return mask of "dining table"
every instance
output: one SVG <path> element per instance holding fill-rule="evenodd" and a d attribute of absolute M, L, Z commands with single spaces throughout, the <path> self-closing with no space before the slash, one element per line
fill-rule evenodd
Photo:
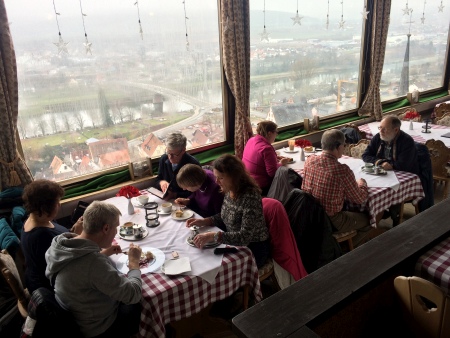
<path fill-rule="evenodd" d="M 373 227 L 377 228 L 377 222 L 381 219 L 380 215 L 392 205 L 399 204 L 408 201 L 412 201 L 415 206 L 425 195 L 419 176 L 412 173 L 401 171 L 386 171 L 379 175 L 375 175 L 372 173 L 367 173 L 364 169 L 364 163 L 362 159 L 354 158 L 343 155 L 338 161 L 349 166 L 353 172 L 356 179 L 363 178 L 367 181 L 368 187 L 368 197 L 365 203 L 361 204 L 356 204 L 348 202 L 344 203 L 347 210 L 368 211 L 370 218 L 370 223 Z M 322 150 L 315 148 L 310 152 L 306 152 L 298 147 L 295 147 L 293 152 L 287 148 L 279 149 L 280 156 L 292 157 L 294 161 L 286 165 L 303 176 L 303 170 L 306 159 L 310 156 L 320 156 Z"/>
<path fill-rule="evenodd" d="M 145 251 L 150 250 L 155 256 L 151 265 L 141 269 L 142 277 L 142 308 L 139 337 L 165 337 L 165 324 L 189 317 L 215 302 L 231 295 L 240 288 L 246 286 L 250 287 L 255 302 L 261 301 L 262 297 L 258 274 L 258 269 L 251 251 L 246 247 L 238 246 L 236 253 L 214 254 L 213 243 L 208 248 L 200 249 L 192 245 L 188 240 L 192 235 L 192 230 L 186 227 L 186 219 L 192 217 L 200 218 L 199 215 L 188 209 L 183 210 L 183 217 L 177 217 L 175 213 L 176 207 L 174 203 L 170 212 L 163 212 L 160 205 L 167 202 L 149 193 L 149 202 L 157 203 L 141 205 L 135 197 L 129 200 L 125 197 L 111 197 L 105 201 L 114 205 L 121 211 L 120 224 L 114 242 L 121 246 L 122 252 L 126 252 L 132 243 L 140 246 Z M 126 274 L 128 270 L 126 266 L 127 256 L 122 253 L 110 256 L 120 273 Z M 142 238 L 125 235 L 122 225 L 130 221 L 138 228 L 143 229 Z M 158 213 L 158 218 L 156 222 L 152 221 L 151 227 L 147 227 L 146 216 L 150 213 Z M 214 226 L 207 229 L 201 228 L 197 231 L 219 231 Z M 133 204 L 133 212 L 129 215 L 128 208 L 129 202 Z M 158 206 L 155 208 L 146 208 L 150 205 Z M 145 189 L 140 192 L 148 195 Z M 173 269 L 174 265 L 182 270 Z M 222 244 L 216 247 L 226 247 Z"/>
<path fill-rule="evenodd" d="M 440 242 L 436 245 L 420 256 L 415 265 L 415 270 L 414 274 L 419 277 L 421 277 L 441 287 L 446 292 L 450 295 L 450 236 Z"/>
<path fill-rule="evenodd" d="M 442 135 L 450 132 L 450 127 L 442 125 L 428 123 L 428 128 L 429 126 L 428 133 L 422 132 L 425 128 L 423 127 L 427 124 L 424 122 L 416 122 L 402 121 L 401 130 L 405 132 L 411 136 L 416 142 L 424 144 L 428 140 L 432 139 L 436 140 L 440 140 L 448 147 L 450 147 L 450 137 L 443 137 Z M 376 122 L 372 122 L 358 126 L 358 128 L 366 133 L 366 138 L 371 140 L 373 136 L 379 132 L 378 128 L 381 122 L 377 120 Z"/>

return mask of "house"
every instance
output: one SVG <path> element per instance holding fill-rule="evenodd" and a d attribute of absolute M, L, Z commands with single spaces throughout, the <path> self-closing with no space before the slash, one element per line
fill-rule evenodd
<path fill-rule="evenodd" d="M 146 139 L 138 146 L 139 151 L 139 155 L 142 157 L 154 157 L 163 155 L 165 152 L 165 146 L 163 142 L 155 135 L 151 132 Z"/>

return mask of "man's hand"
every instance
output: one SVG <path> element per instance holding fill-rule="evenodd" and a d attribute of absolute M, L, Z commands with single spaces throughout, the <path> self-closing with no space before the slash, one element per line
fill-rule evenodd
<path fill-rule="evenodd" d="M 291 160 L 291 158 L 286 157 L 282 157 L 280 160 L 280 164 L 283 165 L 284 165 L 288 164 Z"/>
<path fill-rule="evenodd" d="M 82 233 L 83 229 L 83 216 L 81 216 L 72 227 L 70 230 L 70 232 L 77 233 L 75 234 L 80 235 Z"/>
<path fill-rule="evenodd" d="M 163 193 L 165 193 L 169 186 L 169 182 L 165 181 L 166 180 L 161 180 L 160 183 L 160 187 Z"/>
<path fill-rule="evenodd" d="M 119 245 L 112 245 L 112 246 L 108 248 L 102 249 L 100 253 L 105 255 L 107 256 L 111 256 L 113 254 L 117 254 L 122 252 L 122 251 Z"/>
<path fill-rule="evenodd" d="M 133 245 L 135 244 L 131 243 L 130 246 L 128 253 L 128 266 L 130 270 L 135 269 L 140 269 L 139 263 L 142 251 L 142 249 L 137 245 Z"/>
<path fill-rule="evenodd" d="M 361 178 L 357 181 L 358 186 L 361 187 L 367 187 L 367 183 L 365 179 Z"/>
<path fill-rule="evenodd" d="M 388 162 L 385 162 L 381 164 L 381 167 L 385 170 L 393 170 L 393 169 L 392 165 Z"/>

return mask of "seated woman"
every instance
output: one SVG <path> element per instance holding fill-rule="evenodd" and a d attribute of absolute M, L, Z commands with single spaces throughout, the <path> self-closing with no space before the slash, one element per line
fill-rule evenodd
<path fill-rule="evenodd" d="M 187 220 L 187 227 L 194 225 L 201 226 L 216 226 L 227 231 L 208 232 L 197 235 L 194 239 L 194 244 L 201 249 L 207 243 L 215 241 L 221 243 L 239 246 L 248 246 L 254 255 L 258 268 L 265 264 L 269 254 L 269 232 L 263 216 L 261 191 L 254 179 L 248 174 L 242 161 L 234 155 L 227 154 L 222 156 L 213 162 L 214 173 L 217 182 L 225 194 L 224 201 L 220 213 L 208 218 L 200 219 L 191 219 Z"/>
<path fill-rule="evenodd" d="M 60 200 L 64 195 L 64 189 L 57 183 L 48 180 L 40 179 L 32 182 L 25 187 L 22 196 L 24 202 L 24 206 L 29 216 L 24 224 L 24 228 L 21 235 L 21 243 L 25 259 L 26 268 L 25 271 L 25 284 L 31 294 L 36 289 L 40 287 L 45 287 L 51 290 L 50 282 L 45 275 L 45 270 L 47 265 L 45 259 L 45 253 L 49 247 L 54 237 L 69 230 L 53 221 L 58 213 L 60 206 Z M 74 226 L 81 234 L 82 221 L 81 217 Z"/>
<path fill-rule="evenodd" d="M 244 149 L 242 161 L 250 174 L 256 181 L 262 190 L 262 194 L 266 196 L 276 172 L 279 167 L 288 163 L 290 159 L 286 157 L 278 157 L 272 145 L 277 135 L 277 124 L 271 121 L 263 121 L 257 124 L 257 135 L 256 135 L 248 140 Z"/>
<path fill-rule="evenodd" d="M 176 204 L 187 206 L 203 217 L 208 217 L 219 213 L 221 209 L 224 197 L 219 186 L 215 181 L 215 177 L 212 171 L 204 169 L 194 164 L 185 164 L 179 171 L 176 177 L 176 180 L 179 187 L 192 193 L 188 198 L 177 198 L 175 201 Z"/>

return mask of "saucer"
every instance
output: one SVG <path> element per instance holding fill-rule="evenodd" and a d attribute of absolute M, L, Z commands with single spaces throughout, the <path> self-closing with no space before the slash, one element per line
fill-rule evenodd
<path fill-rule="evenodd" d="M 299 150 L 294 148 L 295 149 L 291 151 L 291 150 L 288 149 L 290 148 L 283 148 L 283 151 L 286 153 L 295 153 L 299 152 Z"/>
<path fill-rule="evenodd" d="M 170 215 L 173 211 L 173 206 L 171 211 L 165 212 L 160 208 L 157 209 L 158 214 L 161 215 Z"/>
<path fill-rule="evenodd" d="M 203 248 L 212 248 L 220 245 L 220 243 L 218 242 L 208 242 L 210 243 L 206 243 Z M 187 237 L 186 240 L 187 244 L 193 247 L 196 247 L 194 243 L 193 242 L 191 237 Z"/>
<path fill-rule="evenodd" d="M 313 147 L 311 148 L 313 149 L 308 151 L 304 149 L 304 152 L 307 153 L 314 153 L 316 151 L 315 147 Z"/>

